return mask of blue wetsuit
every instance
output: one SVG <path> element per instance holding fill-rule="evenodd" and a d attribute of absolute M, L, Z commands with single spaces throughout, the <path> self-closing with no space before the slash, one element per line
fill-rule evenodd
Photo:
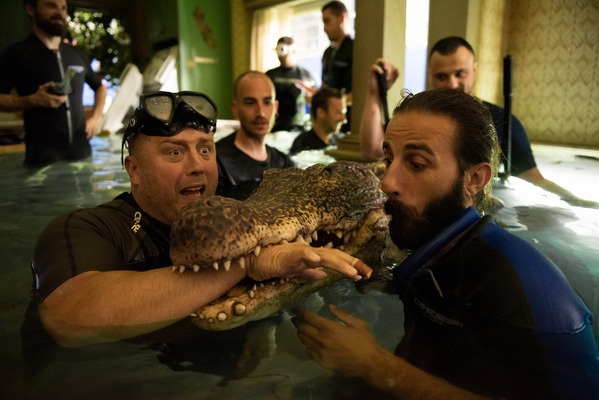
<path fill-rule="evenodd" d="M 396 350 L 396 354 L 416 366 L 456 385 L 474 392 L 497 398 L 560 399 L 596 399 L 599 393 L 599 352 L 592 330 L 592 314 L 555 264 L 528 243 L 499 227 L 487 217 L 482 217 L 472 208 L 468 208 L 462 217 L 431 241 L 414 252 L 393 271 L 405 311 L 405 334 Z"/>

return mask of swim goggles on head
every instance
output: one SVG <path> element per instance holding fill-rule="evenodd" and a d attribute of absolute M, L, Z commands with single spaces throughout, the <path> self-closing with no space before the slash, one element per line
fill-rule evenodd
<path fill-rule="evenodd" d="M 183 91 L 178 93 L 164 92 L 156 92 L 142 95 L 140 99 L 140 105 L 136 110 L 127 127 L 127 131 L 135 130 L 149 136 L 173 136 L 177 134 L 184 128 L 189 126 L 193 128 L 208 133 L 216 131 L 217 108 L 213 101 L 206 95 L 198 92 Z"/>
<path fill-rule="evenodd" d="M 174 136 L 186 127 L 190 127 L 199 131 L 207 133 L 214 133 L 216 129 L 217 116 L 218 112 L 215 104 L 208 96 L 202 93 L 190 91 L 183 91 L 175 93 L 161 91 L 142 95 L 139 106 L 130 120 L 123 136 L 122 149 L 129 139 L 139 132 L 148 136 Z"/>

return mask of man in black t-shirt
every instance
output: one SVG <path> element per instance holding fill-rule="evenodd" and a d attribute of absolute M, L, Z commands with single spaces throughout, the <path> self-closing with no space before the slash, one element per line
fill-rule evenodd
<path fill-rule="evenodd" d="M 33 34 L 3 50 L 0 62 L 0 111 L 23 111 L 26 150 L 24 163 L 30 166 L 39 166 L 61 160 L 76 160 L 83 159 L 91 155 L 90 138 L 96 134 L 101 124 L 107 88 L 102 84 L 101 78 L 92 71 L 88 63 L 76 49 L 62 40 L 66 31 L 67 7 L 65 0 L 51 1 L 43 1 L 25 0 L 26 11 L 32 20 Z M 82 102 L 83 88 L 85 82 L 95 91 L 94 104 L 90 116 L 86 119 Z M 60 89 L 60 93 L 53 91 L 53 85 L 63 80 L 69 68 L 79 71 L 71 79 L 70 88 Z"/>
<path fill-rule="evenodd" d="M 305 123 L 306 105 L 309 98 L 316 85 L 315 79 L 309 71 L 297 64 L 297 49 L 292 38 L 288 37 L 281 37 L 277 42 L 276 51 L 281 65 L 265 72 L 273 82 L 275 86 L 276 98 L 279 104 L 278 111 L 278 115 L 275 120 L 275 124 L 272 131 L 301 131 Z"/>
<path fill-rule="evenodd" d="M 349 132 L 351 128 L 352 82 L 353 44 L 353 39 L 349 34 L 349 17 L 347 9 L 341 1 L 332 1 L 322 6 L 322 18 L 324 26 L 324 30 L 328 37 L 331 43 L 324 53 L 322 59 L 322 86 L 332 87 L 342 92 L 346 96 L 347 116 L 347 122 L 342 126 L 341 132 Z"/>
<path fill-rule="evenodd" d="M 342 96 L 340 92 L 333 88 L 323 87 L 313 95 L 311 112 L 312 120 L 312 128 L 308 131 L 302 132 L 294 141 L 290 150 L 291 155 L 298 153 L 305 150 L 316 150 L 326 148 L 331 142 L 332 136 L 336 134 L 342 122 L 345 121 L 345 111 Z"/>
<path fill-rule="evenodd" d="M 239 119 L 240 127 L 237 131 L 220 140 L 216 143 L 219 177 L 217 195 L 235 198 L 241 200 L 246 199 L 260 183 L 265 170 L 271 168 L 285 168 L 293 166 L 293 162 L 287 155 L 265 143 L 266 137 L 271 132 L 278 106 L 273 83 L 266 74 L 256 71 L 247 71 L 239 76 L 234 83 L 234 98 L 232 102 L 232 110 L 235 117 Z"/>

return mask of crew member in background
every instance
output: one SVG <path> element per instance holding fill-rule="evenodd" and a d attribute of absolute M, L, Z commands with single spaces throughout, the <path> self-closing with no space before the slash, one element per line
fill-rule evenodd
<path fill-rule="evenodd" d="M 67 28 L 67 0 L 25 0 L 25 9 L 32 22 L 32 34 L 2 50 L 0 62 L 0 111 L 23 111 L 25 135 L 25 164 L 29 166 L 41 166 L 60 160 L 79 160 L 89 157 L 92 151 L 89 141 L 98 131 L 102 121 L 106 94 L 106 89 L 100 77 L 93 72 L 85 58 L 73 47 L 63 41 Z M 82 100 L 84 82 L 94 90 L 94 104 L 89 117 L 85 116 Z M 54 84 L 63 81 L 69 67 L 82 71 L 74 75 L 66 92 L 53 90 Z"/>
<path fill-rule="evenodd" d="M 335 145 L 342 134 L 338 131 L 341 124 L 346 120 L 344 105 L 342 95 L 338 90 L 332 88 L 324 87 L 316 92 L 312 99 L 311 111 L 312 125 L 310 130 L 303 132 L 297 136 L 292 145 L 289 153 L 292 155 L 305 150 L 314 150 L 323 149 L 330 145 Z"/>
<path fill-rule="evenodd" d="M 278 113 L 272 131 L 299 131 L 303 130 L 306 120 L 306 104 L 316 87 L 316 83 L 312 74 L 306 69 L 298 65 L 297 60 L 297 49 L 292 38 L 288 37 L 281 37 L 277 42 L 276 50 L 278 58 L 280 62 L 280 66 L 269 70 L 266 73 L 273 82 L 275 87 L 276 94 L 276 98 L 279 104 Z"/>
<path fill-rule="evenodd" d="M 339 129 L 343 132 L 349 132 L 351 128 L 352 82 L 353 40 L 349 33 L 349 16 L 346 6 L 340 1 L 332 1 L 322 6 L 322 18 L 324 26 L 324 30 L 328 37 L 331 43 L 324 53 L 322 59 L 322 86 L 332 87 L 342 92 L 346 97 L 346 108 L 347 122 Z"/>

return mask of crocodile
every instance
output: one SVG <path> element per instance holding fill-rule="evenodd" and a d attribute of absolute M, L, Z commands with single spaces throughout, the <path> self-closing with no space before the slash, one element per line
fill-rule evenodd
<path fill-rule="evenodd" d="M 380 264 L 380 256 L 388 240 L 388 217 L 384 211 L 385 195 L 380 188 L 380 181 L 369 165 L 347 161 L 338 161 L 327 165 L 317 164 L 305 169 L 294 168 L 266 170 L 259 186 L 248 199 L 243 201 L 217 196 L 197 201 L 187 206 L 172 226 L 171 235 L 171 257 L 175 270 L 184 271 L 190 268 L 197 272 L 201 268 L 221 268 L 244 267 L 244 257 L 252 252 L 257 255 L 267 246 L 298 241 L 313 246 L 335 247 L 362 260 L 372 268 Z M 250 321 L 262 319 L 274 314 L 287 305 L 342 278 L 342 274 L 325 268 L 328 277 L 318 280 L 308 280 L 295 277 L 257 282 L 246 279 L 232 289 L 223 297 L 201 308 L 191 315 L 192 322 L 199 328 L 210 330 L 225 330 L 237 327 Z"/>

